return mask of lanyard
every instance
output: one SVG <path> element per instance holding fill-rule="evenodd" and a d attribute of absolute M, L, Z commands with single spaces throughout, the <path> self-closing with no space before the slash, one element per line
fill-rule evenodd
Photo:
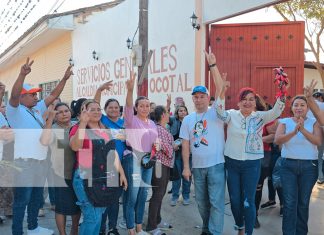
<path fill-rule="evenodd" d="M 26 110 L 36 121 L 40 126 L 43 130 L 44 127 L 44 124 L 35 116 L 33 112 L 32 112 L 28 109 L 26 107 Z"/>

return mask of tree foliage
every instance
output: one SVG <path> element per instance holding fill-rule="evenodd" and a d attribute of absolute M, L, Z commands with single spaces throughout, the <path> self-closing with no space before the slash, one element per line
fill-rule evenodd
<path fill-rule="evenodd" d="M 320 56 L 324 51 L 323 46 L 324 16 L 324 0 L 291 0 L 284 3 L 278 4 L 274 6 L 278 13 L 287 21 L 292 21 L 305 20 L 305 39 L 315 57 L 315 61 L 313 63 L 321 75 L 322 83 L 324 87 L 324 71 L 320 63 Z"/>

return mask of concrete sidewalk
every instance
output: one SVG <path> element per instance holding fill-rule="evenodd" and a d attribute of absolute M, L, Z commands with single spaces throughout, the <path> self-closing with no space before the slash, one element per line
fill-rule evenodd
<path fill-rule="evenodd" d="M 182 205 L 181 201 L 178 202 L 177 206 L 173 207 L 169 206 L 170 199 L 170 195 L 166 195 L 163 203 L 162 214 L 163 220 L 171 223 L 174 228 L 164 232 L 169 235 L 200 235 L 201 219 L 194 198 L 192 198 L 192 203 L 186 207 Z M 308 221 L 309 229 L 309 235 L 324 235 L 324 186 L 315 185 L 311 200 L 309 222 Z M 255 235 L 277 235 L 282 234 L 281 229 L 281 221 L 282 219 L 279 215 L 279 204 L 276 208 L 261 210 L 259 212 L 259 220 L 262 227 L 253 231 Z M 38 219 L 40 226 L 53 229 L 55 234 L 59 234 L 56 227 L 54 216 L 54 212 L 47 208 L 46 209 L 46 216 Z M 225 208 L 225 214 L 224 235 L 236 235 L 237 233 L 233 229 L 233 225 L 234 221 L 231 212 L 229 203 Z M 4 224 L 0 225 L 0 235 L 11 235 L 11 220 L 7 220 Z M 121 235 L 128 235 L 125 229 L 118 228 Z M 67 228 L 67 234 L 71 226 L 71 221 L 68 217 Z M 263 199 L 263 203 L 267 198 L 267 193 L 264 189 Z M 122 210 L 120 206 L 120 214 L 119 218 L 121 221 L 122 215 Z M 147 221 L 147 211 L 146 209 L 145 222 Z M 26 232 L 26 216 L 24 226 Z M 228 194 L 225 201 L 228 202 Z M 264 188 L 267 189 L 266 184 Z"/>

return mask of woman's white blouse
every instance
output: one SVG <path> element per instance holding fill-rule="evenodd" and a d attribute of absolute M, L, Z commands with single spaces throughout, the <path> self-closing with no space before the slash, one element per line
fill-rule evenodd
<path fill-rule="evenodd" d="M 226 123 L 228 124 L 227 131 L 227 139 L 225 144 L 225 148 L 224 155 L 237 160 L 254 160 L 258 159 L 263 158 L 264 154 L 262 137 L 263 127 L 266 124 L 274 120 L 280 116 L 285 107 L 284 103 L 278 99 L 277 100 L 275 105 L 272 110 L 266 111 L 260 111 L 252 112 L 249 116 L 245 118 L 240 111 L 235 109 L 225 110 L 225 100 L 218 98 L 216 101 L 216 108 L 217 116 Z"/>

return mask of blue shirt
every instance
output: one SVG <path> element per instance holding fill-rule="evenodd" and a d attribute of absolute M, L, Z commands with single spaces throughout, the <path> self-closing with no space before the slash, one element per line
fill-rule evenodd
<path fill-rule="evenodd" d="M 125 152 L 126 147 L 124 121 L 124 120 L 120 118 L 115 122 L 109 119 L 106 115 L 102 115 L 101 121 L 107 128 L 111 129 L 111 133 L 116 145 L 116 150 L 118 154 L 120 159 L 122 159 L 123 155 L 124 150 Z"/>

